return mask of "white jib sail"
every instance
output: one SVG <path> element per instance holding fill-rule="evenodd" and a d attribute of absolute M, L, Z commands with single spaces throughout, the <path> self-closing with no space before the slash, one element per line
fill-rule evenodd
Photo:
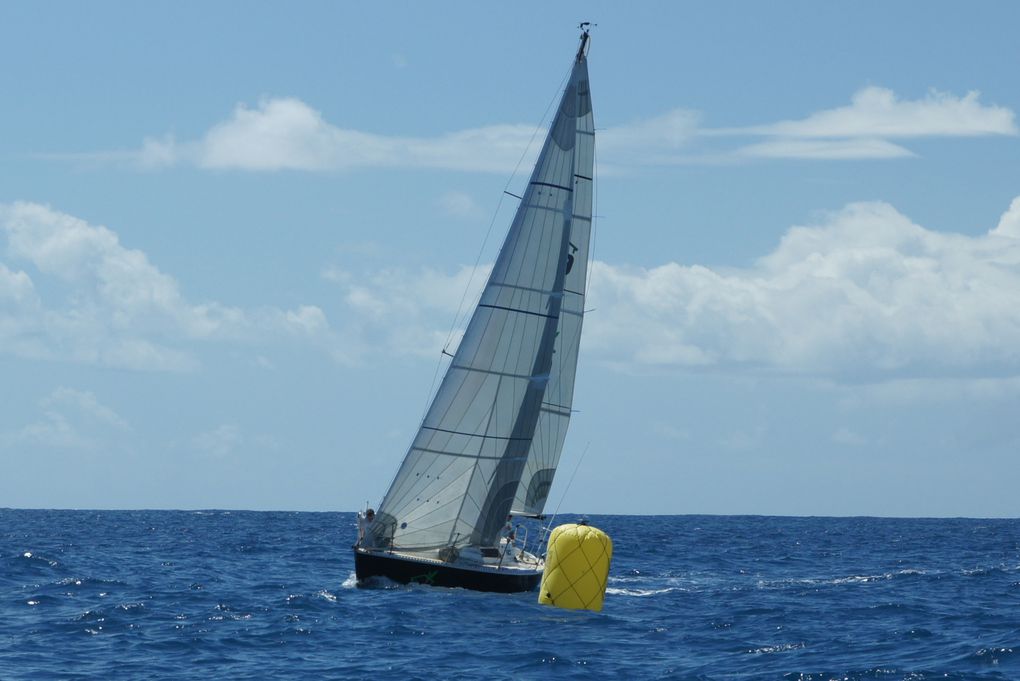
<path fill-rule="evenodd" d="M 373 545 L 421 551 L 456 545 L 494 546 L 511 506 L 537 512 L 543 507 L 564 440 L 569 419 L 582 321 L 591 219 L 594 131 L 585 55 L 579 54 L 537 163 L 505 241 L 462 340 L 408 452 L 383 501 L 370 532 Z"/>

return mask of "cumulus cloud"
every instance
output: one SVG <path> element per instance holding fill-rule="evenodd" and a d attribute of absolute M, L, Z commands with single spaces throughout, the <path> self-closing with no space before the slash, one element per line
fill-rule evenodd
<path fill-rule="evenodd" d="M 60 359 L 133 369 L 188 370 L 197 367 L 197 361 L 188 349 L 188 342 L 215 340 L 249 340 L 268 333 L 323 338 L 330 332 L 324 313 L 315 306 L 302 306 L 290 311 L 271 308 L 247 310 L 214 302 L 193 303 L 184 298 L 175 279 L 159 270 L 142 251 L 123 246 L 115 232 L 39 204 L 20 202 L 0 207 L 0 231 L 6 238 L 6 256 L 34 268 L 33 274 L 0 262 L 0 351 L 24 357 Z M 41 297 L 31 277 L 36 276 L 47 283 L 48 297 Z"/>
<path fill-rule="evenodd" d="M 30 305 L 35 303 L 36 297 L 34 286 L 29 276 L 24 271 L 13 271 L 0 262 L 0 302 L 13 307 L 21 307 Z"/>
<path fill-rule="evenodd" d="M 649 268 L 594 262 L 589 303 L 596 310 L 587 317 L 583 345 L 586 357 L 630 367 L 671 366 L 773 371 L 832 377 L 838 380 L 902 380 L 911 378 L 982 377 L 1020 374 L 1020 241 L 1011 231 L 1019 204 L 1016 200 L 996 228 L 981 236 L 936 232 L 917 225 L 890 205 L 880 202 L 851 204 L 810 225 L 790 227 L 774 250 L 746 269 L 723 269 L 671 262 Z M 464 268 L 455 273 L 384 271 L 346 285 L 349 309 L 388 353 L 433 354 L 447 336 L 435 319 L 448 320 L 472 270 Z M 473 279 L 479 287 L 484 277 L 480 271 Z"/>
<path fill-rule="evenodd" d="M 394 268 L 387 269 L 346 281 L 344 299 L 356 322 L 363 345 L 387 353 L 435 357 L 440 350 L 451 344 L 455 346 L 469 310 L 485 282 L 491 268 L 489 264 L 477 267 L 463 266 L 451 274 L 428 268 L 410 272 Z"/>
<path fill-rule="evenodd" d="M 589 325 L 595 346 L 604 350 L 622 343 L 635 361 L 652 364 L 749 365 L 790 371 L 829 374 L 927 375 L 970 374 L 1020 370 L 1020 245 L 991 233 L 977 237 L 934 232 L 917 225 L 886 203 L 852 204 L 815 225 L 790 228 L 774 251 L 759 260 L 753 268 L 726 271 L 671 263 L 647 270 L 598 264 L 591 296 L 606 316 L 593 315 Z"/>
<path fill-rule="evenodd" d="M 991 231 L 993 235 L 1020 239 L 1020 197 L 1016 197 L 1012 202 L 1008 210 L 1002 216 L 996 228 Z"/>

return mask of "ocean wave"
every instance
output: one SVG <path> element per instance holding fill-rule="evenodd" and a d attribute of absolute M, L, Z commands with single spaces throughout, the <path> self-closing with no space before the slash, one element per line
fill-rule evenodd
<path fill-rule="evenodd" d="M 778 653 L 805 648 L 805 644 L 801 641 L 796 643 L 788 643 L 769 645 L 747 650 L 746 652 L 750 654 L 762 655 Z"/>
<path fill-rule="evenodd" d="M 606 594 L 611 595 L 616 595 L 636 597 L 646 597 L 659 595 L 673 592 L 677 589 L 670 587 L 655 589 L 623 588 L 607 587 Z"/>
<path fill-rule="evenodd" d="M 357 589 L 350 543 L 354 514 L 0 511 L 0 677 L 7 681 L 41 678 L 140 678 L 206 681 L 210 676 L 241 679 L 370 678 L 432 679 L 476 677 L 496 681 L 553 676 L 559 679 L 622 678 L 703 680 L 738 679 L 808 681 L 1006 681 L 1020 678 L 1016 636 L 1020 521 L 921 520 L 802 518 L 656 517 L 649 531 L 631 517 L 601 517 L 596 523 L 614 538 L 614 556 L 602 612 L 570 611 L 538 604 L 536 593 L 487 594 L 378 580 L 369 588 Z"/>
<path fill-rule="evenodd" d="M 874 583 L 906 577 L 924 576 L 930 574 L 928 570 L 910 568 L 906 568 L 897 571 L 874 574 L 848 575 L 844 576 L 800 578 L 795 577 L 774 580 L 758 579 L 756 585 L 761 589 L 779 589 L 797 586 L 817 587 L 822 586 L 837 586 Z"/>

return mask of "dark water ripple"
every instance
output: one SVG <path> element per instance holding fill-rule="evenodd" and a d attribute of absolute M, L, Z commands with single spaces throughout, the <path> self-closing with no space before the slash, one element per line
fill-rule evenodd
<path fill-rule="evenodd" d="M 497 595 L 424 587 L 352 588 L 349 549 L 354 532 L 353 514 L 128 511 L 120 512 L 0 510 L 0 679 L 56 678 L 239 679 L 285 678 L 518 679 L 526 678 L 779 679 L 798 681 L 1020 679 L 1020 520 L 720 517 L 595 517 L 591 521 L 613 536 L 616 551 L 605 610 L 601 614 L 562 611 L 537 605 L 534 594 Z"/>

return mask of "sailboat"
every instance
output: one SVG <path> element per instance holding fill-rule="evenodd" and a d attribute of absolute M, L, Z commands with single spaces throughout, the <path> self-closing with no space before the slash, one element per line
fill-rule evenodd
<path fill-rule="evenodd" d="M 564 443 L 570 418 L 583 317 L 592 220 L 594 132 L 587 63 L 590 25 L 585 22 L 568 81 L 535 166 L 500 251 L 463 336 L 404 459 L 376 513 L 369 509 L 359 515 L 360 536 L 353 548 L 358 582 L 381 576 L 400 583 L 416 582 L 486 591 L 515 592 L 532 590 L 541 580 L 544 561 L 513 529 L 513 518 L 541 518 Z"/>

